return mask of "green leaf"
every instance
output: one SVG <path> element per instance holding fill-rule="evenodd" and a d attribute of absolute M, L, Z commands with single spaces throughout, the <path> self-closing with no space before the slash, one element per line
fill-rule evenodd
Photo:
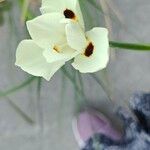
<path fill-rule="evenodd" d="M 6 92 L 1 92 L 0 90 L 0 97 L 3 97 L 13 93 L 25 87 L 30 84 L 36 79 L 39 77 L 37 77 L 31 76 L 33 77 L 29 77 L 27 80 L 20 84 L 5 91 Z"/>
<path fill-rule="evenodd" d="M 22 11 L 21 19 L 24 23 L 27 17 L 28 10 L 29 6 L 29 1 L 28 0 L 24 0 L 23 2 Z"/>
<path fill-rule="evenodd" d="M 9 103 L 14 109 L 18 114 L 22 116 L 22 118 L 30 124 L 34 124 L 35 123 L 34 120 L 31 119 L 20 107 L 7 97 L 5 97 L 8 101 Z"/>
<path fill-rule="evenodd" d="M 37 81 L 38 82 L 37 85 L 37 94 L 39 100 L 41 96 L 41 92 L 42 82 L 42 78 L 40 76 Z"/>
<path fill-rule="evenodd" d="M 72 73 L 74 74 L 72 76 L 73 76 L 74 83 L 72 82 L 74 88 L 74 100 L 76 102 L 76 111 L 79 111 L 81 106 L 83 104 L 81 103 L 83 98 L 82 95 L 81 95 L 82 93 L 81 94 L 78 94 L 78 91 L 76 90 L 77 85 L 79 87 L 79 85 L 78 85 L 77 73 L 76 70 L 74 68 L 71 68 L 72 69 Z M 76 83 L 74 84 L 74 83 Z"/>
<path fill-rule="evenodd" d="M 126 43 L 120 42 L 110 41 L 109 43 L 110 47 L 114 48 L 118 48 L 132 50 L 147 51 L 149 51 L 150 49 L 150 44 L 145 44 L 131 43 Z"/>
<path fill-rule="evenodd" d="M 40 76 L 37 81 L 37 99 L 36 103 L 37 107 L 38 118 L 38 122 L 40 129 L 40 133 L 39 133 L 41 137 L 41 132 L 43 135 L 44 125 L 44 120 L 43 107 L 41 99 L 41 93 L 42 83 L 42 79 Z"/>
<path fill-rule="evenodd" d="M 61 69 L 64 74 L 64 76 L 65 74 L 67 78 L 71 81 L 75 88 L 79 95 L 80 93 L 81 97 L 82 95 L 83 97 L 82 92 L 75 81 L 74 82 L 74 78 L 69 74 L 65 68 L 66 67 L 62 67 L 62 69 Z"/>
<path fill-rule="evenodd" d="M 108 98 L 109 101 L 112 101 L 112 99 L 109 91 L 104 83 L 105 82 L 101 80 L 94 74 L 90 74 L 90 75 L 96 82 L 103 90 Z"/>
<path fill-rule="evenodd" d="M 87 2 L 89 3 L 101 12 L 104 13 L 100 5 L 99 6 L 96 0 L 88 0 Z"/>
<path fill-rule="evenodd" d="M 10 10 L 10 9 L 12 5 L 12 3 L 7 1 L 4 1 L 0 2 L 0 12 Z"/>
<path fill-rule="evenodd" d="M 29 0 L 18 0 L 21 10 L 22 8 L 22 13 L 21 17 L 22 21 L 30 20 L 34 18 L 35 17 L 37 16 L 29 9 Z"/>
<path fill-rule="evenodd" d="M 86 96 L 84 92 L 84 83 L 82 78 L 82 74 L 78 71 L 76 71 L 78 76 L 78 78 L 79 82 L 78 80 L 79 86 L 80 87 L 82 94 L 82 98 L 83 96 L 85 101 L 86 100 L 87 102 Z"/>
<path fill-rule="evenodd" d="M 99 26 L 100 22 L 101 21 L 99 21 L 104 14 L 99 4 L 96 0 L 79 0 L 80 5 L 84 21 L 85 25 L 85 30 L 88 31 L 92 29 L 94 27 Z M 88 11 L 91 10 L 93 11 Z M 102 19 L 101 22 L 102 24 Z"/>

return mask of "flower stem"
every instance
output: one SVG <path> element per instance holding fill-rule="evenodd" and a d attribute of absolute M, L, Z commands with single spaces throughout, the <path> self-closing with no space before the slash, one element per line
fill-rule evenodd
<path fill-rule="evenodd" d="M 150 44 L 143 44 L 131 43 L 127 43 L 112 41 L 109 42 L 110 47 L 114 48 L 118 48 L 131 50 L 146 51 L 150 51 Z"/>
<path fill-rule="evenodd" d="M 83 97 L 81 89 L 79 88 L 76 82 L 75 83 L 73 78 L 67 71 L 64 67 L 62 67 L 62 71 L 66 76 L 73 84 L 75 88 L 79 95 L 80 93 L 81 97 L 82 95 Z"/>

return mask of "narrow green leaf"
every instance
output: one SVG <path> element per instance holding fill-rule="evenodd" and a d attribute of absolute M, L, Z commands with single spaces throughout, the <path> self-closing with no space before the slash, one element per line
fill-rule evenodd
<path fill-rule="evenodd" d="M 20 107 L 7 97 L 5 98 L 7 99 L 9 103 L 19 115 L 21 115 L 22 118 L 26 121 L 31 124 L 32 124 L 36 123 L 23 111 Z"/>
<path fill-rule="evenodd" d="M 22 10 L 21 21 L 24 23 L 27 17 L 29 4 L 29 0 L 25 0 L 23 1 Z"/>
<path fill-rule="evenodd" d="M 61 85 L 60 100 L 58 112 L 58 116 L 59 124 L 63 123 L 61 122 L 62 120 L 63 111 L 65 107 L 62 106 L 65 106 L 65 99 L 66 101 L 65 97 L 66 91 L 66 87 L 67 83 L 66 82 L 67 80 L 65 75 L 63 74 L 65 73 L 61 73 L 61 77 L 62 75 L 61 80 Z"/>
<path fill-rule="evenodd" d="M 29 9 L 29 0 L 18 0 L 20 8 L 22 9 L 22 14 L 21 19 L 22 17 L 23 21 L 32 19 L 37 16 Z"/>
<path fill-rule="evenodd" d="M 31 78 L 30 76 L 27 80 L 20 84 L 7 90 L 4 92 L 0 92 L 0 97 L 4 97 L 5 96 L 13 93 L 25 87 L 30 84 L 36 79 L 38 78 L 33 76 Z"/>
<path fill-rule="evenodd" d="M 101 12 L 104 13 L 100 5 L 99 6 L 96 0 L 87 0 L 88 4 L 89 3 Z"/>
<path fill-rule="evenodd" d="M 78 84 L 77 73 L 75 69 L 74 68 L 70 68 L 72 69 L 73 76 L 72 74 L 74 82 L 74 83 L 72 82 L 74 88 L 73 92 L 74 90 L 74 100 L 76 103 L 76 111 L 79 111 L 82 103 L 81 104 L 82 100 L 82 95 L 77 93 L 79 92 L 76 90 L 77 85 L 79 88 Z M 77 84 L 74 84 L 75 82 Z"/>
<path fill-rule="evenodd" d="M 40 137 L 42 133 L 43 135 L 44 125 L 44 120 L 43 107 L 41 99 L 41 93 L 42 83 L 42 79 L 40 76 L 37 81 L 37 102 L 36 100 L 37 104 L 36 102 L 37 108 L 38 118 L 38 122 L 40 129 L 40 133 L 41 131 L 40 135 Z"/>
<path fill-rule="evenodd" d="M 63 66 L 61 70 L 62 70 L 62 71 L 70 81 L 71 81 L 75 88 L 78 93 L 82 96 L 82 93 L 76 82 L 75 83 L 73 78 L 67 71 Z"/>
<path fill-rule="evenodd" d="M 42 78 L 40 76 L 37 81 L 38 82 L 37 85 L 37 90 L 38 98 L 39 100 L 41 96 L 41 92 L 42 82 Z"/>
<path fill-rule="evenodd" d="M 81 73 L 78 71 L 76 71 L 78 76 L 79 82 L 78 82 L 79 84 L 80 90 L 81 88 L 82 96 L 85 98 L 83 99 L 87 101 L 86 96 L 84 92 L 84 85 Z"/>
<path fill-rule="evenodd" d="M 112 99 L 110 94 L 107 88 L 106 89 L 106 85 L 103 83 L 104 82 L 99 79 L 98 78 L 95 74 L 94 74 L 89 75 L 95 80 L 97 84 L 101 87 L 106 95 L 111 102 L 112 100 Z"/>
<path fill-rule="evenodd" d="M 120 42 L 110 41 L 109 43 L 110 47 L 114 48 L 118 48 L 132 50 L 147 51 L 149 51 L 150 49 L 150 44 L 145 44 L 131 43 L 124 43 Z"/>

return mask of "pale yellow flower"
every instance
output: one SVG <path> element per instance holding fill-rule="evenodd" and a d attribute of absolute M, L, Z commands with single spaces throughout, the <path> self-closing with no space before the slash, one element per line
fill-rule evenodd
<path fill-rule="evenodd" d="M 89 31 L 85 33 L 80 27 L 77 23 L 71 23 L 66 25 L 66 32 L 68 44 L 71 48 L 75 49 L 80 52 L 77 56 L 76 55 L 73 64 L 72 62 L 73 67 L 83 73 L 90 73 L 98 71 L 106 67 L 109 60 L 109 47 L 108 34 L 108 30 L 105 28 L 96 27 Z"/>
<path fill-rule="evenodd" d="M 67 44 L 67 42 L 65 30 L 65 24 L 59 22 L 62 17 L 62 15 L 58 13 L 52 13 L 48 14 L 48 13 L 40 16 L 32 20 L 27 22 L 27 27 L 31 36 L 32 40 L 25 40 L 20 43 L 17 49 L 16 54 L 16 65 L 20 67 L 25 71 L 35 76 L 40 76 L 46 79 L 46 80 L 50 80 L 50 79 L 56 71 L 62 67 L 65 63 L 67 61 L 73 58 L 77 53 L 74 49 L 70 48 Z"/>
<path fill-rule="evenodd" d="M 87 32 L 85 32 L 83 20 L 78 1 L 76 0 L 43 0 L 41 9 L 43 13 L 42 15 L 32 20 L 27 22 L 27 27 L 32 40 L 23 40 L 19 45 L 17 49 L 16 56 L 16 65 L 20 67 L 25 71 L 35 76 L 39 76 L 44 78 L 49 81 L 50 79 L 58 69 L 59 69 L 68 61 L 74 58 L 72 65 L 73 67 L 83 73 L 92 73 L 100 70 L 106 67 L 109 59 L 109 51 L 108 32 L 106 28 L 101 28 L 97 27 Z M 72 15 L 74 14 L 76 18 L 67 17 L 67 15 Z M 65 14 L 65 11 L 68 11 L 67 14 Z"/>

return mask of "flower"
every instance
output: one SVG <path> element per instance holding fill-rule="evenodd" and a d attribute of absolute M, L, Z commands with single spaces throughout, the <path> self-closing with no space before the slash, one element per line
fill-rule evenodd
<path fill-rule="evenodd" d="M 106 67 L 107 64 L 109 59 L 109 49 L 108 34 L 108 30 L 105 28 L 96 27 L 89 31 L 85 33 L 80 27 L 77 23 L 70 23 L 66 25 L 66 32 L 68 45 L 72 48 L 80 52 L 77 56 L 76 55 L 73 64 L 72 62 L 73 67 L 83 73 L 90 73 L 98 71 Z"/>
<path fill-rule="evenodd" d="M 109 59 L 109 54 L 108 50 L 109 46 L 108 39 L 108 33 L 107 29 L 103 28 L 95 28 L 85 33 L 83 23 L 82 17 L 79 5 L 78 0 L 61 0 L 59 6 L 57 1 L 53 1 L 43 0 L 41 9 L 44 13 L 42 15 L 30 21 L 27 21 L 27 27 L 32 40 L 25 40 L 20 43 L 17 49 L 16 56 L 16 65 L 20 67 L 25 71 L 35 76 L 40 76 L 48 80 L 53 76 L 56 71 L 60 68 L 68 61 L 74 58 L 74 62 L 72 64 L 73 67 L 83 73 L 90 73 L 98 71 L 106 67 Z M 72 15 L 74 14 L 76 18 L 67 17 L 67 15 Z M 65 15 L 65 10 L 73 11 Z"/>
<path fill-rule="evenodd" d="M 19 45 L 16 52 L 16 62 L 15 64 L 20 67 L 25 71 L 35 76 L 41 76 L 45 78 L 46 80 L 50 80 L 50 79 L 57 70 L 65 64 L 65 62 L 71 59 L 75 56 L 77 52 L 69 47 L 67 44 L 67 40 L 65 34 L 65 24 L 59 22 L 62 17 L 62 15 L 58 13 L 48 13 L 40 16 L 32 20 L 27 22 L 27 27 L 31 36 L 32 40 L 23 40 Z"/>
<path fill-rule="evenodd" d="M 79 2 L 78 0 L 42 0 L 42 5 L 40 9 L 42 13 L 42 14 L 55 12 L 60 13 L 63 15 L 62 20 L 60 21 L 64 22 L 72 20 L 74 22 L 78 22 L 82 27 L 83 29 L 84 27 L 84 22 L 82 14 L 80 7 Z"/>

